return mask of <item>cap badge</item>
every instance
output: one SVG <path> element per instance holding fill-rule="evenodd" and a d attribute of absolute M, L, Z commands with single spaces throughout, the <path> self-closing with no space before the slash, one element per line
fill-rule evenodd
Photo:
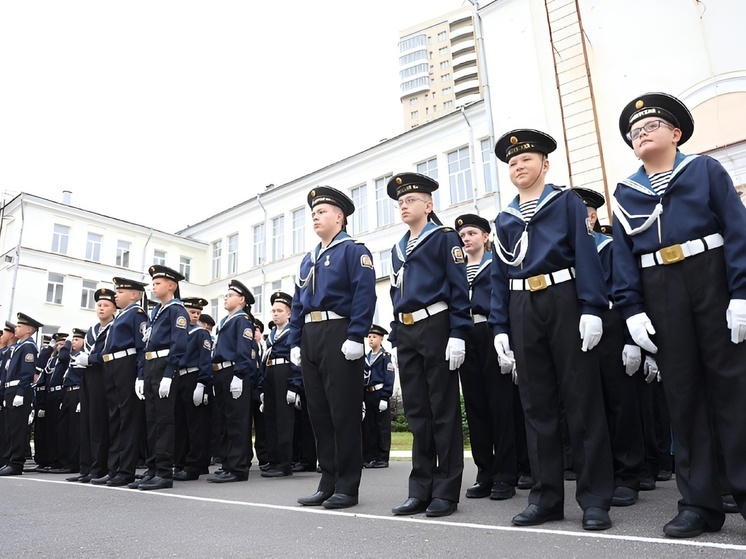
<path fill-rule="evenodd" d="M 402 177 L 397 177 L 395 182 L 396 182 L 397 185 L 401 185 L 403 182 L 401 178 Z"/>
<path fill-rule="evenodd" d="M 639 110 L 640 109 L 644 107 L 644 101 L 641 99 L 635 103 L 635 108 Z"/>
<path fill-rule="evenodd" d="M 316 194 L 315 190 L 312 190 L 310 193 L 310 194 L 312 198 L 316 196 Z"/>
<path fill-rule="evenodd" d="M 518 143 L 518 138 L 515 136 L 511 136 L 509 141 L 510 141 L 511 144 L 514 144 Z"/>
<path fill-rule="evenodd" d="M 457 224 L 459 226 L 463 225 L 463 221 L 462 219 L 458 219 Z"/>

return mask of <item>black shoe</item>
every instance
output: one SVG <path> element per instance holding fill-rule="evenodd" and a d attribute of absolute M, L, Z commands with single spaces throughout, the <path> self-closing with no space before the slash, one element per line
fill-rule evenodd
<path fill-rule="evenodd" d="M 93 475 L 89 474 L 82 476 L 78 479 L 78 482 L 83 483 L 89 483 L 93 479 Z"/>
<path fill-rule="evenodd" d="M 378 469 L 387 468 L 390 466 L 389 465 L 388 461 L 380 460 L 376 460 L 373 464 L 372 468 Z"/>
<path fill-rule="evenodd" d="M 429 503 L 418 498 L 410 497 L 401 505 L 392 509 L 392 513 L 395 515 L 412 515 L 422 513 L 426 511 Z"/>
<path fill-rule="evenodd" d="M 565 469 L 564 472 L 563 476 L 564 480 L 569 481 L 574 481 L 578 478 L 577 477 L 576 473 L 571 469 Z"/>
<path fill-rule="evenodd" d="M 715 530 L 708 527 L 704 518 L 697 513 L 691 510 L 681 510 L 674 519 L 664 525 L 663 531 L 668 536 L 678 538 L 688 538 L 695 537 L 705 532 L 714 532 L 719 530 Z"/>
<path fill-rule="evenodd" d="M 617 486 L 614 490 L 612 500 L 612 506 L 622 507 L 634 505 L 638 499 L 638 491 L 629 487 L 621 486 Z"/>
<path fill-rule="evenodd" d="M 49 473 L 56 474 L 69 474 L 74 472 L 69 468 L 53 468 L 49 470 Z"/>
<path fill-rule="evenodd" d="M 123 474 L 118 474 L 105 483 L 109 487 L 122 487 L 126 486 L 134 481 L 134 477 L 130 476 L 127 476 Z"/>
<path fill-rule="evenodd" d="M 364 462 L 363 461 L 362 467 L 366 469 L 373 468 L 374 468 L 375 462 L 374 460 L 370 460 L 372 461 Z"/>
<path fill-rule="evenodd" d="M 490 500 L 506 500 L 511 498 L 516 494 L 515 487 L 506 482 L 497 482 L 492 485 L 490 496 Z"/>
<path fill-rule="evenodd" d="M 195 480 L 199 479 L 200 474 L 194 473 L 189 473 L 184 470 L 180 470 L 182 471 L 174 472 L 173 477 L 173 481 L 186 481 Z"/>
<path fill-rule="evenodd" d="M 457 503 L 441 498 L 433 498 L 425 513 L 427 517 L 438 517 L 449 516 L 457 510 Z"/>
<path fill-rule="evenodd" d="M 722 494 L 723 508 L 725 513 L 737 513 L 741 511 L 737 504 L 732 494 Z"/>
<path fill-rule="evenodd" d="M 0 469 L 0 476 L 22 475 L 23 471 L 21 470 L 14 469 L 14 468 L 8 465 L 7 465 Z"/>
<path fill-rule="evenodd" d="M 106 484 L 111 478 L 112 477 L 108 474 L 105 475 L 101 477 L 91 479 L 90 483 L 94 485 L 106 485 Z"/>
<path fill-rule="evenodd" d="M 582 526 L 584 530 L 595 531 L 605 530 L 611 528 L 612 523 L 611 522 L 608 511 L 599 507 L 589 507 L 583 511 Z"/>
<path fill-rule="evenodd" d="M 274 478 L 292 476 L 292 471 L 288 469 L 288 470 L 276 468 L 271 468 L 260 473 L 261 477 Z"/>
<path fill-rule="evenodd" d="M 291 471 L 294 472 L 315 472 L 317 471 L 316 466 L 309 465 L 305 465 L 300 463 L 296 463 L 291 467 Z"/>
<path fill-rule="evenodd" d="M 83 477 L 87 477 L 83 475 L 76 475 L 78 476 L 73 476 L 68 478 L 67 477 L 65 481 L 70 482 L 79 482 Z"/>
<path fill-rule="evenodd" d="M 260 464 L 259 467 L 260 471 L 267 471 L 269 468 L 270 470 L 271 464 L 269 463 L 263 463 L 265 464 Z"/>
<path fill-rule="evenodd" d="M 151 480 L 155 477 L 152 473 L 147 473 L 139 479 L 137 479 L 126 486 L 130 489 L 139 489 L 140 484 L 147 482 Z"/>
<path fill-rule="evenodd" d="M 484 481 L 483 482 L 476 481 L 473 486 L 467 489 L 465 494 L 467 498 L 484 498 L 489 496 L 491 492 L 492 484 L 493 483 Z"/>
<path fill-rule="evenodd" d="M 652 478 L 641 478 L 640 481 L 640 491 L 651 491 L 656 489 L 656 481 Z"/>
<path fill-rule="evenodd" d="M 348 495 L 340 493 L 335 493 L 330 497 L 324 501 L 323 500 L 322 506 L 327 509 L 337 509 L 348 508 L 358 504 L 358 495 Z"/>
<path fill-rule="evenodd" d="M 225 483 L 243 481 L 247 481 L 248 477 L 248 474 L 244 475 L 237 474 L 232 472 L 224 472 L 221 474 L 208 476 L 207 481 L 214 483 Z"/>
<path fill-rule="evenodd" d="M 512 518 L 512 524 L 520 526 L 530 526 L 539 525 L 549 521 L 561 520 L 564 518 L 564 514 L 563 510 L 554 511 L 534 504 L 529 504 L 524 511 Z"/>
<path fill-rule="evenodd" d="M 517 484 L 517 488 L 522 490 L 526 490 L 530 489 L 534 486 L 535 482 L 532 476 L 523 474 L 519 478 Z"/>
<path fill-rule="evenodd" d="M 173 488 L 173 480 L 160 477 L 161 476 L 156 476 L 147 481 L 140 482 L 138 489 L 141 490 L 157 490 L 169 488 Z"/>
<path fill-rule="evenodd" d="M 668 481 L 672 479 L 672 472 L 669 470 L 664 469 L 660 469 L 658 472 L 657 477 L 657 481 Z"/>
<path fill-rule="evenodd" d="M 333 493 L 318 491 L 312 495 L 304 497 L 298 498 L 297 501 L 300 504 L 306 506 L 320 506 L 328 499 L 332 497 Z"/>

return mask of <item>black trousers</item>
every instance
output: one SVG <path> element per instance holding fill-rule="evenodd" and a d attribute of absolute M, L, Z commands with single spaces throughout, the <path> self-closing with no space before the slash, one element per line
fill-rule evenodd
<path fill-rule="evenodd" d="M 638 490 L 644 464 L 645 454 L 643 428 L 639 403 L 637 396 L 637 382 L 642 375 L 627 376 L 622 359 L 622 354 L 625 343 L 624 322 L 619 312 L 613 308 L 603 312 L 603 336 L 594 353 L 598 359 L 601 375 L 604 404 L 612 451 L 615 481 L 615 486 L 623 486 Z"/>
<path fill-rule="evenodd" d="M 85 369 L 81 380 L 80 399 L 81 408 L 80 417 L 80 474 L 85 475 L 91 474 L 95 478 L 102 477 L 108 472 L 109 432 L 109 412 L 104 379 L 104 370 L 102 365 L 93 365 Z"/>
<path fill-rule="evenodd" d="M 722 446 L 725 474 L 742 515 L 746 515 L 746 424 L 746 343 L 732 344 L 726 321 L 726 311 L 730 299 L 723 248 L 717 248 L 669 266 L 658 266 L 642 269 L 643 291 L 648 314 L 656 330 L 654 340 L 659 349 L 657 358 L 668 404 L 675 448 L 674 454 L 677 486 L 681 494 L 678 510 L 693 510 L 705 519 L 710 529 L 719 529 L 724 522 L 718 466 L 716 437 L 712 428 L 717 429 Z"/>
<path fill-rule="evenodd" d="M 173 377 L 168 397 L 163 398 L 159 397 L 159 388 L 167 362 L 165 357 L 145 361 L 144 372 L 144 396 L 149 455 L 146 461 L 148 472 L 164 479 L 171 479 L 173 475 L 175 430 L 174 425 L 174 409 L 178 394 L 179 379 L 177 374 Z"/>
<path fill-rule="evenodd" d="M 251 394 L 252 403 L 251 407 L 250 420 L 249 461 L 252 461 L 255 452 L 258 463 L 261 465 L 269 463 L 267 439 L 267 430 L 265 417 L 264 413 L 260 411 L 261 399 L 259 388 L 251 387 Z M 253 432 L 253 446 L 251 436 Z"/>
<path fill-rule="evenodd" d="M 409 496 L 428 502 L 433 498 L 440 498 L 455 502 L 459 501 L 464 466 L 463 447 L 459 392 L 459 379 L 457 371 L 451 371 L 445 358 L 445 352 L 450 332 L 449 312 L 442 312 L 410 325 L 399 325 L 397 332 L 397 352 L 403 401 L 406 417 L 413 435 L 412 468 L 409 478 Z"/>
<path fill-rule="evenodd" d="M 340 350 L 347 337 L 348 319 L 338 319 L 305 324 L 301 341 L 302 371 L 310 419 L 315 437 L 321 476 L 318 489 L 324 492 L 358 495 L 362 471 L 361 419 L 362 415 L 363 357 L 354 361 L 348 361 Z"/>
<path fill-rule="evenodd" d="M 529 458 L 535 483 L 529 495 L 529 503 L 560 511 L 564 505 L 562 438 L 560 427 L 560 400 L 564 404 L 565 414 L 577 478 L 576 499 L 581 508 L 600 507 L 609 510 L 614 487 L 611 448 L 604 410 L 601 380 L 595 350 L 582 353 L 578 325 L 580 318 L 575 281 L 568 281 L 540 291 L 512 291 L 509 310 L 512 342 L 517 365 L 518 383 L 525 414 Z"/>
<path fill-rule="evenodd" d="M 177 389 L 177 397 L 174 410 L 175 424 L 174 465 L 176 470 L 183 470 L 190 474 L 200 475 L 208 472 L 210 457 L 209 448 L 210 406 L 203 403 L 198 406 L 194 405 L 193 394 L 197 384 L 197 373 L 193 372 L 180 376 Z M 208 393 L 206 388 L 204 393 Z"/>
<path fill-rule="evenodd" d="M 473 458 L 477 469 L 477 482 L 503 482 L 515 486 L 518 475 L 518 465 L 513 405 L 513 383 L 511 374 L 501 375 L 490 326 L 485 322 L 476 325 L 466 336 L 466 359 L 459 370 Z"/>
<path fill-rule="evenodd" d="M 224 426 L 224 432 L 221 440 L 220 453 L 222 469 L 235 475 L 240 478 L 247 478 L 251 461 L 251 441 L 250 418 L 252 404 L 250 380 L 247 375 L 243 380 L 243 390 L 241 396 L 235 400 L 229 389 L 231 381 L 234 375 L 234 370 L 232 366 L 216 372 L 214 382 L 216 401 L 218 408 L 218 414 Z"/>
<path fill-rule="evenodd" d="M 363 463 L 374 461 L 381 461 L 388 462 L 389 458 L 391 442 L 391 410 L 387 407 L 384 411 L 380 411 L 379 407 L 381 400 L 381 389 L 374 391 L 363 390 L 363 398 L 366 408 L 366 414 L 362 424 Z"/>
<path fill-rule="evenodd" d="M 35 411 L 35 417 L 33 425 L 34 455 L 34 461 L 39 466 L 45 467 L 50 466 L 51 460 L 50 446 L 48 439 L 48 431 L 46 415 L 46 386 L 42 389 L 37 389 L 35 395 L 34 407 Z M 45 417 L 39 417 L 39 412 L 43 410 Z"/>
<path fill-rule="evenodd" d="M 60 412 L 57 436 L 57 444 L 59 459 L 62 467 L 70 469 L 73 472 L 78 472 L 80 467 L 80 414 L 77 410 L 80 400 L 80 389 L 70 390 L 63 388 L 62 406 Z"/>
<path fill-rule="evenodd" d="M 7 439 L 5 429 L 6 422 L 5 397 L 4 398 L 4 391 L 0 396 L 0 467 L 4 467 L 7 463 L 6 452 L 7 454 Z"/>
<path fill-rule="evenodd" d="M 266 367 L 264 382 L 264 424 L 266 428 L 267 458 L 272 467 L 287 471 L 291 468 L 293 445 L 293 437 L 295 414 L 295 406 L 287 403 L 286 395 L 288 390 L 288 376 L 290 372 L 290 364 L 279 364 Z"/>
<path fill-rule="evenodd" d="M 52 391 L 47 387 L 46 395 L 45 414 L 45 433 L 44 438 L 47 449 L 47 461 L 49 466 L 53 468 L 58 468 L 62 466 L 64 461 L 61 456 L 58 446 L 58 428 L 60 423 L 63 394 L 62 390 L 56 390 Z"/>
<path fill-rule="evenodd" d="M 295 410 L 294 420 L 293 443 L 293 461 L 308 469 L 315 470 L 317 465 L 317 456 L 315 439 L 308 412 L 307 400 L 305 390 L 300 390 L 301 410 Z"/>
<path fill-rule="evenodd" d="M 12 468 L 17 472 L 22 472 L 26 457 L 26 448 L 28 440 L 28 418 L 31 411 L 31 397 L 28 393 L 30 389 L 25 390 L 27 393 L 21 406 L 13 407 L 12 404 L 17 392 L 17 387 L 10 387 L 5 389 L 5 432 L 7 448 L 7 455 L 6 465 Z"/>
<path fill-rule="evenodd" d="M 137 378 L 137 364 L 135 354 L 106 363 L 104 369 L 104 378 L 109 414 L 109 436 L 110 444 L 109 448 L 108 467 L 109 473 L 113 475 L 120 473 L 124 476 L 134 478 L 136 468 L 140 455 L 142 440 L 146 438 L 145 417 L 145 404 L 135 394 L 135 382 Z"/>

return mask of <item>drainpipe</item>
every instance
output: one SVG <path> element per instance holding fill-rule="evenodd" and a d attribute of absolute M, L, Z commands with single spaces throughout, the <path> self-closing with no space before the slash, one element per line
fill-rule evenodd
<path fill-rule="evenodd" d="M 13 308 L 19 268 L 23 233 L 25 221 L 24 202 L 23 194 L 21 197 L 20 203 L 21 215 L 21 224 L 18 243 L 16 250 L 16 255 L 10 299 L 10 313 L 9 317 L 13 317 Z"/>
<path fill-rule="evenodd" d="M 261 193 L 257 193 L 256 199 L 258 203 L 262 209 L 264 214 L 265 234 L 265 252 L 267 248 L 266 245 L 266 234 L 268 230 L 267 224 L 268 220 L 268 213 L 260 198 Z M 260 269 L 262 276 L 262 297 L 266 300 L 264 288 L 266 284 L 266 273 L 264 267 L 264 261 L 260 262 Z M 264 309 L 264 300 L 262 303 L 262 309 Z M 263 317 L 259 318 L 264 322 Z"/>
<path fill-rule="evenodd" d="M 479 209 L 477 205 L 477 197 L 476 190 L 477 178 L 475 162 L 475 149 L 473 128 L 465 112 L 463 104 L 460 108 L 461 114 L 465 121 L 469 129 L 470 163 L 470 171 L 473 178 L 472 195 L 472 202 L 476 210 L 476 213 L 479 214 Z"/>
<path fill-rule="evenodd" d="M 153 229 L 149 227 L 149 234 L 147 239 L 143 248 L 142 263 L 141 270 L 145 270 L 149 269 L 149 265 L 146 265 L 146 255 L 147 247 L 153 235 Z M 141 276 L 142 280 L 145 276 L 144 272 Z"/>

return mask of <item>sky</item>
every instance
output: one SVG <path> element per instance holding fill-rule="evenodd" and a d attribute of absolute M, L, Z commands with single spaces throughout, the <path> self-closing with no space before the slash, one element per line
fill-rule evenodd
<path fill-rule="evenodd" d="M 284 184 L 404 132 L 399 90 L 398 43 L 400 31 L 464 6 L 467 0 L 379 0 L 375 2 L 349 2 L 338 0 L 269 2 L 265 1 L 113 0 L 4 1 L 0 5 L 0 191 L 5 202 L 22 191 L 61 202 L 63 190 L 72 191 L 72 205 L 173 233 L 251 197 L 271 183 Z"/>

